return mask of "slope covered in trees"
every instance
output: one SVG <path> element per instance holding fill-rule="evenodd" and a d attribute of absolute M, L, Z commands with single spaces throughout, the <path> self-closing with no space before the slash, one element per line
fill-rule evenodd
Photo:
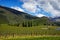
<path fill-rule="evenodd" d="M 52 21 L 47 17 L 43 17 L 39 18 L 40 17 L 33 16 L 27 13 L 21 12 L 10 8 L 2 6 L 0 6 L 0 24 L 4 24 L 4 23 L 9 25 L 12 26 L 17 26 L 30 27 L 34 26 L 47 25 L 56 25 L 58 24 Z"/>

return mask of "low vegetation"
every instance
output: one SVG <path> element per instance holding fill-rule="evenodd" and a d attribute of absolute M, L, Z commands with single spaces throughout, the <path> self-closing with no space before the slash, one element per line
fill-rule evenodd
<path fill-rule="evenodd" d="M 55 29 L 60 27 L 52 26 L 48 26 L 48 27 L 44 25 L 39 26 L 35 27 L 37 26 L 29 27 L 24 27 L 18 26 L 20 27 L 14 26 L 8 26 L 7 24 L 3 25 L 5 24 L 1 24 L 0 27 L 0 36 L 2 36 L 6 37 L 11 36 L 15 37 L 17 35 L 23 36 L 24 35 L 32 35 L 30 36 L 34 35 L 38 36 L 39 35 L 60 35 L 60 30 L 57 30 Z"/>

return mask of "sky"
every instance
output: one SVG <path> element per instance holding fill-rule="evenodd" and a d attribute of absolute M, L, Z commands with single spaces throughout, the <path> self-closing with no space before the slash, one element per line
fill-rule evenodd
<path fill-rule="evenodd" d="M 19 11 L 25 12 L 32 15 L 39 17 L 45 16 L 50 17 L 59 17 L 60 15 L 60 0 L 0 0 L 0 5 L 8 7 L 15 9 Z"/>

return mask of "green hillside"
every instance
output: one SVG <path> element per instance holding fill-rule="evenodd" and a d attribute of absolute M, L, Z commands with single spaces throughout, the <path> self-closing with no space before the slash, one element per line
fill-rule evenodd
<path fill-rule="evenodd" d="M 32 16 L 26 13 L 20 12 L 16 10 L 12 9 L 6 7 L 0 6 L 0 16 L 1 14 L 0 18 L 1 16 L 2 18 L 0 19 L 2 23 L 4 19 L 5 21 L 5 19 L 8 20 L 9 24 L 17 24 L 23 22 L 25 20 L 27 20 L 35 18 L 35 17 Z M 2 17 L 2 16 L 3 16 L 4 17 Z M 28 17 L 29 17 L 29 18 L 28 19 Z"/>
<path fill-rule="evenodd" d="M 47 17 L 37 18 L 39 17 L 33 16 L 31 15 L 26 13 L 15 10 L 7 7 L 0 6 L 0 14 L 1 16 L 0 17 L 3 17 L 1 18 L 0 19 L 1 22 L 0 23 L 6 23 L 10 25 L 14 25 L 18 26 L 16 25 L 20 26 L 18 25 L 23 26 L 27 26 L 27 23 L 29 27 L 29 25 L 32 26 L 30 25 L 35 26 L 37 26 L 47 24 L 49 20 Z"/>
<path fill-rule="evenodd" d="M 0 24 L 4 24 L 8 23 L 8 20 L 5 18 L 7 17 L 0 14 Z"/>

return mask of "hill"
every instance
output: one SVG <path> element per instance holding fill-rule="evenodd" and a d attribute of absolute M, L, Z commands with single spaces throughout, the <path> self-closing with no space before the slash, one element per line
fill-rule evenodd
<path fill-rule="evenodd" d="M 3 25 L 3 23 L 16 24 L 20 23 L 24 21 L 36 19 L 38 18 L 36 17 L 26 13 L 15 10 L 7 7 L 0 6 L 0 16 L 1 14 L 0 19 L 1 22 L 0 23 L 2 23 Z"/>
<path fill-rule="evenodd" d="M 60 26 L 60 17 L 56 17 L 52 18 L 52 21 L 58 26 Z"/>
<path fill-rule="evenodd" d="M 24 12 L 18 11 L 14 9 L 2 6 L 0 6 L 0 24 L 6 24 L 14 26 L 28 26 L 26 27 L 31 26 L 35 26 L 46 25 L 59 26 L 60 26 L 60 17 L 50 18 L 44 16 L 39 18 L 39 17 L 34 16 Z"/>
<path fill-rule="evenodd" d="M 28 23 L 31 27 L 32 24 L 34 26 L 37 25 L 35 26 L 40 25 L 42 24 L 42 25 L 46 23 L 48 23 L 49 19 L 50 18 L 45 17 L 41 17 L 41 18 L 34 16 L 30 15 L 30 14 L 19 11 L 18 11 L 14 9 L 8 8 L 9 7 L 0 6 L 0 24 L 4 24 L 5 23 L 11 25 L 18 25 L 19 26 L 20 25 L 27 26 Z"/>

